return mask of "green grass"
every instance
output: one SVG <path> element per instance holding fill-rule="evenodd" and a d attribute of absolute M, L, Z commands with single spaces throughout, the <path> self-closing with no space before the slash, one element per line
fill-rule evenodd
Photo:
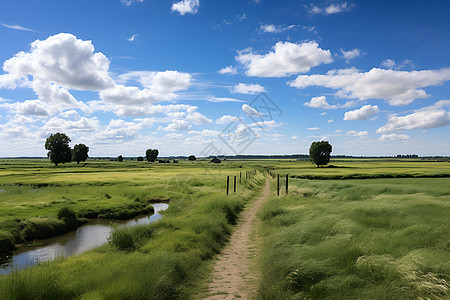
<path fill-rule="evenodd" d="M 450 274 L 450 242 L 448 217 L 450 213 L 450 178 L 408 178 L 404 179 L 378 179 L 335 181 L 301 180 L 291 180 L 290 194 L 269 201 L 260 216 L 263 221 L 263 256 L 261 260 L 263 278 L 259 293 L 261 299 L 441 299 L 448 298 Z"/>
<path fill-rule="evenodd" d="M 212 167 L 204 162 L 193 164 L 165 165 L 138 163 L 103 163 L 103 167 L 97 167 L 97 162 L 81 173 L 79 166 L 74 165 L 55 168 L 42 163 L 26 166 L 27 162 L 21 162 L 24 166 L 11 165 L 6 169 L 11 180 L 8 184 L 0 185 L 0 189 L 5 190 L 0 196 L 0 219 L 4 224 L 10 222 L 34 222 L 38 225 L 43 220 L 60 223 L 73 217 L 72 211 L 78 214 L 89 209 L 113 209 L 147 202 L 154 199 L 170 199 L 169 209 L 163 212 L 164 216 L 160 221 L 149 225 L 117 229 L 112 233 L 108 244 L 78 256 L 58 259 L 0 277 L 0 299 L 169 299 L 190 297 L 200 288 L 201 274 L 206 274 L 212 257 L 224 246 L 243 206 L 257 194 L 263 181 L 261 174 L 238 185 L 238 193 L 225 196 L 226 176 L 235 176 L 249 168 L 240 168 L 235 162 Z M 10 237 L 9 233 L 0 232 L 1 236 Z M 25 171 L 29 166 L 32 170 L 30 175 Z"/>

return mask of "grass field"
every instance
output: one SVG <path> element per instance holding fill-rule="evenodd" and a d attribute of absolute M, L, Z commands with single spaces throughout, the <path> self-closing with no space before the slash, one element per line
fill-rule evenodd
<path fill-rule="evenodd" d="M 112 235 L 108 244 L 78 256 L 60 259 L 0 277 L 0 299 L 189 299 L 202 289 L 210 268 L 211 259 L 224 245 L 242 208 L 257 195 L 267 171 L 290 176 L 290 194 L 269 200 L 260 215 L 262 223 L 260 230 L 263 250 L 257 259 L 261 266 L 262 276 L 259 293 L 261 299 L 411 299 L 415 298 L 444 299 L 448 296 L 450 274 L 449 237 L 450 163 L 403 160 L 342 160 L 330 162 L 335 167 L 319 168 L 307 161 L 281 160 L 226 161 L 214 166 L 204 161 L 162 164 L 128 161 L 122 163 L 90 160 L 85 164 L 69 164 L 55 167 L 45 160 L 0 160 L 0 241 L 11 240 L 17 244 L 24 241 L 24 229 L 31 224 L 52 224 L 58 221 L 57 214 L 64 206 L 75 212 L 79 218 L 126 217 L 144 212 L 153 200 L 170 199 L 170 204 L 161 221 L 149 225 L 117 230 Z M 236 194 L 225 196 L 226 176 L 239 176 L 240 171 L 244 176 Z M 246 181 L 244 174 L 250 170 L 259 170 L 258 175 Z M 275 181 L 271 181 L 274 195 Z"/>
<path fill-rule="evenodd" d="M 450 274 L 450 237 L 449 233 L 450 193 L 450 178 L 395 178 L 397 179 L 333 180 L 313 180 L 291 179 L 290 193 L 267 203 L 261 215 L 263 222 L 262 232 L 264 237 L 263 255 L 260 259 L 263 278 L 259 292 L 261 299 L 443 299 L 448 298 Z"/>

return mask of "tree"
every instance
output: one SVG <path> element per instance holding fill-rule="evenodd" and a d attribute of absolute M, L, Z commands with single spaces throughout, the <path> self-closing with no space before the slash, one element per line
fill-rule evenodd
<path fill-rule="evenodd" d="M 318 141 L 312 143 L 309 150 L 310 158 L 317 166 L 318 167 L 321 165 L 327 165 L 330 160 L 330 155 L 332 151 L 332 148 L 331 143 L 330 145 L 328 141 Z"/>
<path fill-rule="evenodd" d="M 68 136 L 63 133 L 57 133 L 55 134 L 51 134 L 47 139 L 45 145 L 45 149 L 50 151 L 46 154 L 50 159 L 56 166 L 61 163 L 71 162 L 72 158 L 71 149 L 69 145 L 70 139 Z"/>
<path fill-rule="evenodd" d="M 72 151 L 72 161 L 76 161 L 79 164 L 80 161 L 86 161 L 89 156 L 88 157 L 89 148 L 84 144 L 79 144 L 75 145 Z"/>
<path fill-rule="evenodd" d="M 137 159 L 137 161 L 143 161 L 144 160 L 142 156 L 138 156 Z"/>
<path fill-rule="evenodd" d="M 146 158 L 148 162 L 152 162 L 156 161 L 157 157 L 159 153 L 160 152 L 156 149 L 147 149 L 146 152 Z"/>
<path fill-rule="evenodd" d="M 117 157 L 117 161 L 119 162 L 123 162 L 123 157 L 124 156 L 120 155 Z"/>
<path fill-rule="evenodd" d="M 195 161 L 196 159 L 195 155 L 190 155 L 188 158 L 189 161 Z"/>

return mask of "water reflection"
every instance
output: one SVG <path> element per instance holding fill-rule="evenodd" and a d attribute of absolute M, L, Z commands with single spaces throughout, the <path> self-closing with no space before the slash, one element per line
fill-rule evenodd
<path fill-rule="evenodd" d="M 31 249 L 24 247 L 14 252 L 12 256 L 7 258 L 5 263 L 0 264 L 0 274 L 7 274 L 12 270 L 34 265 L 39 262 L 52 260 L 60 256 L 69 256 L 82 253 L 102 245 L 106 243 L 112 229 L 110 222 L 105 220 L 95 220 L 84 226 L 79 227 L 77 230 L 60 236 L 48 239 L 42 241 L 45 245 Z M 126 221 L 114 221 L 121 227 L 130 227 L 138 225 L 145 225 L 159 220 L 162 216 L 158 212 L 168 209 L 168 204 L 163 203 L 153 204 L 155 211 L 153 215 L 138 218 Z"/>

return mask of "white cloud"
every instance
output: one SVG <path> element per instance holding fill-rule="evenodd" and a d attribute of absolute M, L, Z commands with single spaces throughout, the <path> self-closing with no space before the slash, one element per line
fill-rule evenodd
<path fill-rule="evenodd" d="M 199 135 L 203 137 L 214 137 L 220 135 L 221 133 L 220 131 L 214 130 L 203 129 L 202 131 L 191 131 L 187 132 L 190 134 L 194 134 Z"/>
<path fill-rule="evenodd" d="M 309 101 L 311 102 L 305 102 L 304 105 L 312 108 L 329 109 L 334 109 L 339 108 L 335 105 L 329 105 L 326 100 L 326 97 L 324 96 L 320 96 L 318 97 L 314 97 Z"/>
<path fill-rule="evenodd" d="M 235 121 L 239 120 L 239 117 L 235 116 L 227 115 L 225 115 L 217 119 L 215 123 L 218 124 L 228 124 Z"/>
<path fill-rule="evenodd" d="M 382 141 L 402 141 L 410 139 L 410 138 L 408 135 L 404 134 L 384 134 L 377 140 Z"/>
<path fill-rule="evenodd" d="M 359 132 L 354 130 L 351 130 L 347 131 L 346 135 L 358 137 L 366 137 L 368 135 L 368 131 L 359 131 Z"/>
<path fill-rule="evenodd" d="M 389 69 L 393 69 L 394 68 L 396 64 L 394 60 L 390 59 L 385 59 L 385 61 L 384 59 L 380 65 L 385 68 Z"/>
<path fill-rule="evenodd" d="M 197 125 L 202 125 L 214 122 L 212 120 L 207 118 L 207 117 L 200 113 L 195 111 L 197 108 L 198 107 L 193 107 L 190 109 L 187 110 L 188 114 L 186 117 L 186 120 L 190 123 Z M 195 108 L 194 112 L 192 109 L 192 108 Z"/>
<path fill-rule="evenodd" d="M 239 83 L 239 84 L 233 87 L 232 93 L 249 94 L 253 95 L 254 94 L 264 92 L 266 92 L 265 88 L 262 86 L 258 84 L 249 84 Z"/>
<path fill-rule="evenodd" d="M 32 43 L 30 52 L 19 52 L 12 58 L 4 62 L 3 69 L 10 76 L 17 78 L 26 78 L 29 74 L 36 80 L 47 83 L 54 83 L 68 89 L 87 90 L 101 90 L 109 88 L 113 86 L 114 82 L 108 74 L 109 66 L 109 60 L 101 52 L 94 53 L 94 47 L 90 41 L 84 41 L 77 39 L 73 34 L 61 33 L 56 35 L 51 36 L 45 40 L 37 40 Z"/>
<path fill-rule="evenodd" d="M 402 117 L 394 116 L 389 117 L 387 124 L 377 130 L 378 133 L 392 132 L 397 131 L 403 130 L 420 129 L 426 129 L 442 127 L 450 124 L 450 112 L 444 110 L 437 109 L 433 110 L 425 110 L 416 112 Z"/>
<path fill-rule="evenodd" d="M 19 25 L 12 25 L 4 24 L 2 23 L 1 25 L 7 28 L 21 31 L 25 31 L 36 32 L 36 31 Z"/>
<path fill-rule="evenodd" d="M 355 47 L 355 49 L 347 51 L 345 51 L 342 49 L 341 48 L 341 52 L 343 56 L 343 57 L 346 61 L 348 64 L 350 60 L 356 58 L 356 57 L 360 57 L 362 54 L 360 49 L 356 49 Z"/>
<path fill-rule="evenodd" d="M 246 104 L 244 104 L 243 106 L 242 104 L 242 109 L 248 116 L 252 116 L 259 117 L 264 116 L 264 114 L 258 111 L 250 106 Z"/>
<path fill-rule="evenodd" d="M 129 6 L 137 2 L 141 2 L 140 3 L 144 2 L 144 0 L 121 0 L 121 1 L 124 5 Z"/>
<path fill-rule="evenodd" d="M 114 88 L 100 92 L 100 96 L 105 102 L 110 103 L 122 105 L 140 105 L 151 104 L 160 101 L 166 100 L 170 100 L 173 98 L 163 99 L 159 98 L 157 94 L 148 89 L 140 89 L 134 86 L 130 86 L 116 85 Z"/>
<path fill-rule="evenodd" d="M 225 67 L 219 70 L 218 73 L 223 74 L 237 74 L 237 69 L 235 67 L 231 66 L 226 66 L 228 67 Z"/>
<path fill-rule="evenodd" d="M 136 41 L 135 40 L 138 35 L 139 34 L 134 34 L 128 38 L 126 39 L 130 42 Z"/>
<path fill-rule="evenodd" d="M 345 113 L 344 118 L 344 120 L 366 120 L 370 118 L 376 114 L 380 111 L 377 105 L 371 106 L 373 105 L 366 105 L 364 106 L 363 106 L 359 109 L 353 111 L 349 111 Z"/>
<path fill-rule="evenodd" d="M 58 109 L 54 106 L 52 106 L 45 102 L 40 100 L 27 100 L 23 102 L 9 103 L 0 104 L 0 107 L 3 107 L 11 109 L 16 113 L 20 114 L 40 116 L 43 117 L 52 115 L 57 112 Z"/>
<path fill-rule="evenodd" d="M 341 2 L 343 3 L 338 3 L 332 4 L 326 7 L 319 7 L 315 5 L 311 4 L 309 8 L 309 10 L 310 14 L 314 15 L 315 14 L 320 14 L 327 15 L 336 14 L 344 12 L 351 10 L 354 6 L 353 4 L 350 4 L 346 2 Z"/>
<path fill-rule="evenodd" d="M 361 73 L 352 67 L 351 69 L 335 70 L 330 71 L 325 75 L 299 75 L 295 80 L 288 82 L 289 85 L 300 89 L 312 86 L 321 86 L 338 90 L 337 95 L 343 98 L 356 98 L 360 100 L 375 99 L 385 99 L 392 105 L 405 105 L 411 103 L 416 99 L 429 97 L 426 92 L 421 88 L 439 85 L 446 81 L 450 80 L 450 69 L 414 71 L 398 71 L 373 68 L 369 72 Z"/>
<path fill-rule="evenodd" d="M 312 131 L 318 130 L 321 128 L 317 127 L 310 127 L 312 128 L 307 128 L 307 130 Z"/>
<path fill-rule="evenodd" d="M 177 2 L 173 3 L 171 8 L 172 12 L 177 11 L 180 15 L 184 15 L 187 13 L 195 14 L 198 12 L 198 8 L 200 4 L 199 0 L 184 0 Z"/>
<path fill-rule="evenodd" d="M 296 25 L 290 25 L 286 26 L 270 24 L 261 24 L 260 27 L 260 31 L 264 33 L 279 33 L 292 29 L 296 27 Z"/>
<path fill-rule="evenodd" d="M 185 120 L 180 120 L 174 119 L 170 124 L 165 127 L 161 127 L 157 128 L 160 130 L 169 131 L 186 131 L 190 130 L 192 126 Z"/>
<path fill-rule="evenodd" d="M 56 117 L 52 117 L 54 118 L 49 119 L 46 123 L 41 129 L 45 132 L 51 132 L 62 131 L 67 132 L 70 136 L 70 133 L 79 132 L 94 132 L 100 128 L 100 124 L 96 117 L 90 118 L 82 117 L 78 120 L 73 121 Z"/>
<path fill-rule="evenodd" d="M 326 122 L 329 123 L 333 123 L 335 121 L 332 119 L 330 119 Z"/>
<path fill-rule="evenodd" d="M 247 69 L 246 73 L 248 76 L 267 77 L 282 77 L 300 73 L 308 72 L 313 67 L 325 63 L 331 63 L 333 60 L 330 51 L 319 48 L 317 42 L 309 42 L 298 44 L 280 41 L 273 46 L 273 51 L 263 55 L 254 53 L 250 49 L 240 51 L 236 59 Z"/>

